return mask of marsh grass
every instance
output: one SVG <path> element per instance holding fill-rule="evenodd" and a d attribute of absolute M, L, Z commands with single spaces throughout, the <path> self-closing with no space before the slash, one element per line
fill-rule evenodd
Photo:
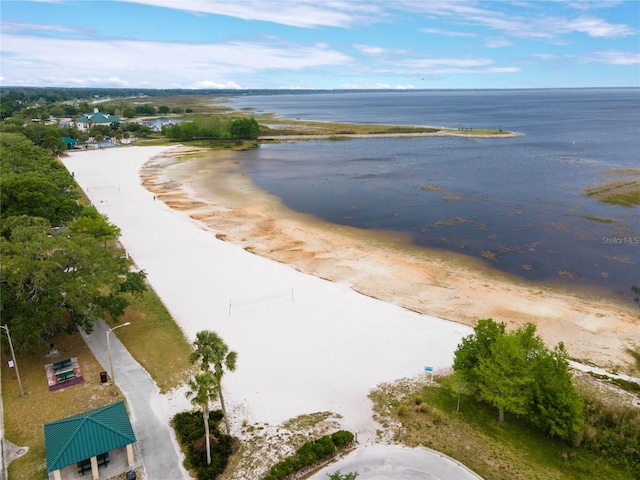
<path fill-rule="evenodd" d="M 628 207 L 632 207 L 635 205 L 640 205 L 640 179 L 635 179 L 623 178 L 618 180 L 606 183 L 598 186 L 587 188 L 585 191 L 586 196 L 595 198 L 601 202 Z"/>
<path fill-rule="evenodd" d="M 588 220 L 597 222 L 610 224 L 614 223 L 614 220 L 607 218 L 603 218 L 585 215 L 585 216 L 582 217 Z"/>

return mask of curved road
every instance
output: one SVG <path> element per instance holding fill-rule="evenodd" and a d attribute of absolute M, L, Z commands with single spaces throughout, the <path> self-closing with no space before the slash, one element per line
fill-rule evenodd
<path fill-rule="evenodd" d="M 332 474 L 339 470 L 343 474 L 358 472 L 357 480 L 482 480 L 482 478 L 463 465 L 443 454 L 423 447 L 411 448 L 399 445 L 389 445 L 377 444 L 368 446 L 362 446 L 310 477 L 309 480 L 326 480 L 328 474 Z"/>
<path fill-rule="evenodd" d="M 184 468 L 171 430 L 167 421 L 159 417 L 153 407 L 159 403 L 159 389 L 147 372 L 132 357 L 114 333 L 109 337 L 114 370 L 116 374 L 116 383 L 126 397 L 131 416 L 132 424 L 138 440 L 137 446 L 139 455 L 144 467 L 147 480 L 186 479 L 190 477 Z M 106 341 L 107 324 L 101 320 L 95 323 L 93 331 L 90 335 L 82 333 L 86 343 L 105 370 L 109 373 L 109 360 Z"/>

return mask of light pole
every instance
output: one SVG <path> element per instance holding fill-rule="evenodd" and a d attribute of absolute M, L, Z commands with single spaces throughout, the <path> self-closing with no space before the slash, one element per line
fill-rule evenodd
<path fill-rule="evenodd" d="M 130 325 L 130 322 L 127 322 L 120 325 L 118 325 L 112 328 L 107 330 L 106 335 L 107 344 L 108 352 L 110 367 L 110 372 L 112 381 L 115 386 L 115 378 L 112 360 L 110 345 L 109 334 L 114 330 L 121 327 L 125 326 Z"/>
<path fill-rule="evenodd" d="M 0 325 L 0 327 L 6 331 L 9 343 L 10 349 L 15 370 L 20 390 L 20 396 L 23 397 L 24 395 L 23 389 L 20 377 L 17 363 L 8 327 L 8 325 Z"/>

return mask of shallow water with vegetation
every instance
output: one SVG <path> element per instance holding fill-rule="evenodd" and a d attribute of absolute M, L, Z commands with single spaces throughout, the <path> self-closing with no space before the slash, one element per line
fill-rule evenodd
<path fill-rule="evenodd" d="M 599 286 L 631 298 L 630 286 L 640 282 L 640 208 L 635 200 L 640 177 L 637 153 L 640 149 L 640 89 L 554 90 L 344 93 L 245 96 L 235 101 L 235 107 L 253 106 L 258 111 L 273 112 L 287 118 L 420 125 L 442 125 L 447 127 L 498 128 L 521 132 L 523 136 L 515 138 L 391 138 L 357 139 L 346 142 L 319 141 L 266 145 L 241 155 L 242 167 L 260 187 L 281 198 L 290 208 L 341 224 L 408 235 L 417 246 L 440 248 L 479 258 L 495 268 L 533 280 L 552 280 L 567 284 Z"/>

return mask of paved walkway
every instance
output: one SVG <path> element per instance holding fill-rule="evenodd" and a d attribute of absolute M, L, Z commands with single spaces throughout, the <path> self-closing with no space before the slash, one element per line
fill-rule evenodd
<path fill-rule="evenodd" d="M 116 336 L 114 331 L 109 337 L 116 383 L 126 397 L 131 415 L 132 424 L 138 440 L 137 448 L 144 466 L 147 480 L 186 479 L 190 478 L 183 466 L 172 432 L 166 420 L 161 418 L 154 410 L 154 406 L 159 404 L 159 389 L 147 372 L 135 361 Z M 82 334 L 87 344 L 105 371 L 109 372 L 109 360 L 106 341 L 106 334 L 108 327 L 103 320 L 95 323 L 93 332 L 89 335 Z"/>

